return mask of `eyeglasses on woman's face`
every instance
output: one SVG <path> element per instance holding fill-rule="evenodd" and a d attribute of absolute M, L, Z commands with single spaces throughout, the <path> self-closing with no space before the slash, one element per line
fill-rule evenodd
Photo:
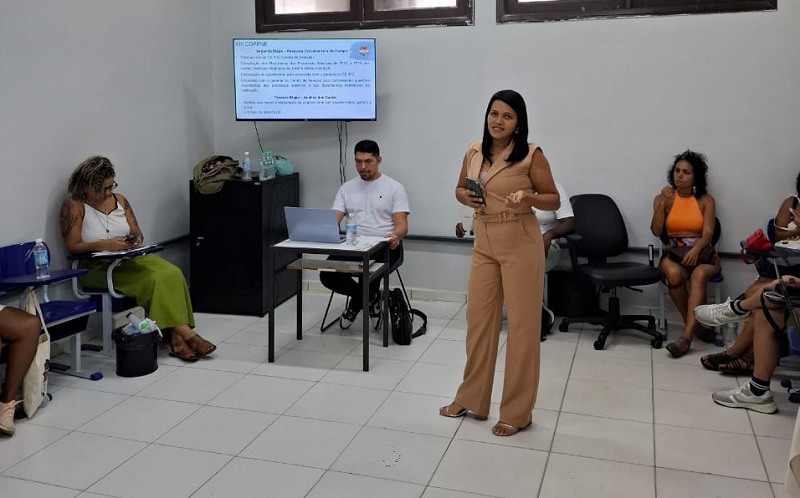
<path fill-rule="evenodd" d="M 116 181 L 112 180 L 112 184 L 104 184 L 99 190 L 103 193 L 109 193 L 116 189 L 118 185 Z"/>

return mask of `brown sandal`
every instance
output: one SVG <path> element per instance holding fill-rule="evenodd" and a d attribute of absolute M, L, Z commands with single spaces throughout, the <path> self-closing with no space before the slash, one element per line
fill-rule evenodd
<path fill-rule="evenodd" d="M 743 375 L 752 376 L 754 369 L 754 363 L 749 361 L 742 357 L 737 358 L 732 358 L 727 362 L 719 364 L 718 371 L 722 373 L 743 376 Z"/>
<path fill-rule="evenodd" d="M 666 346 L 667 351 L 675 358 L 679 358 L 685 355 L 690 349 L 691 345 L 691 341 L 682 336 L 677 339 Z"/>
<path fill-rule="evenodd" d="M 185 341 L 198 357 L 203 357 L 207 356 L 212 353 L 217 349 L 217 346 L 210 342 L 199 336 L 199 334 L 196 334 L 190 338 Z"/>
<path fill-rule="evenodd" d="M 499 421 L 498 421 L 492 429 L 492 434 L 496 436 L 502 437 L 511 436 L 516 434 L 520 431 L 524 430 L 532 425 L 532 421 L 521 427 L 516 427 L 512 425 Z"/>
<path fill-rule="evenodd" d="M 442 416 L 452 418 L 456 418 L 465 416 L 469 412 L 466 408 L 462 407 L 455 403 L 451 403 L 451 404 L 440 408 L 438 413 Z M 477 420 L 485 420 L 489 417 L 485 416 L 481 416 L 473 413 L 473 417 Z"/>
<path fill-rule="evenodd" d="M 731 362 L 736 359 L 729 355 L 727 350 L 722 352 L 701 356 L 700 361 L 701 365 L 708 370 L 717 371 L 719 370 L 720 366 Z"/>
<path fill-rule="evenodd" d="M 169 347 L 169 356 L 177 358 L 187 362 L 193 362 L 198 361 L 200 357 L 193 351 L 183 339 L 174 335 L 172 339 L 172 342 Z"/>

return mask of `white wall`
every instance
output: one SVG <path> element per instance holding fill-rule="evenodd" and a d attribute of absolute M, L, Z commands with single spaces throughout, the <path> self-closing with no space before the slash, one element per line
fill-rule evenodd
<path fill-rule="evenodd" d="M 0 189 L 0 246 L 44 236 L 54 254 L 54 265 L 63 266 L 66 260 L 58 226 L 58 211 L 66 193 L 67 178 L 78 163 L 92 154 L 107 155 L 117 167 L 118 189 L 130 199 L 148 241 L 160 241 L 188 233 L 188 182 L 194 162 L 213 152 L 213 116 L 211 14 L 209 0 L 142 0 L 135 2 L 116 0 L 75 0 L 67 2 L 52 0 L 0 0 L 0 150 L 3 156 Z"/>
<path fill-rule="evenodd" d="M 663 185 L 672 156 L 690 147 L 708 154 L 710 165 L 709 189 L 716 198 L 723 229 L 722 250 L 735 251 L 739 241 L 774 215 L 781 200 L 792 193 L 800 161 L 800 100 L 797 95 L 800 67 L 800 2 L 783 1 L 778 12 L 703 15 L 495 25 L 494 2 L 476 2 L 476 26 L 263 35 L 285 37 L 368 36 L 377 38 L 378 121 L 350 124 L 348 155 L 352 169 L 352 145 L 362 137 L 379 141 L 384 159 L 382 171 L 406 184 L 411 203 L 410 233 L 449 235 L 458 215 L 452 192 L 467 142 L 480 138 L 487 99 L 496 89 L 513 88 L 523 93 L 529 106 L 531 139 L 542 145 L 557 177 L 570 193 L 603 192 L 615 198 L 624 214 L 633 246 L 652 244 L 649 226 L 653 198 Z M 323 207 L 331 204 L 337 185 L 338 147 L 334 123 L 278 123 L 259 123 L 264 146 L 289 157 L 301 175 L 302 205 Z M 255 36 L 251 0 L 214 0 L 215 146 L 218 151 L 236 155 L 258 149 L 252 123 L 235 123 L 233 107 L 231 38 Z M 465 290 L 469 249 L 459 245 L 416 242 L 407 244 L 406 282 L 416 287 L 454 291 Z M 750 269 L 726 259 L 726 275 L 734 275 L 731 292 L 750 279 Z"/>

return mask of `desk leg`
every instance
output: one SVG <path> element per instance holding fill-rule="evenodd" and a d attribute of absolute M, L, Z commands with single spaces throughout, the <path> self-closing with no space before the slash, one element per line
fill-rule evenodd
<path fill-rule="evenodd" d="M 297 334 L 297 339 L 302 341 L 302 316 L 303 312 L 302 301 L 303 287 L 302 276 L 303 274 L 302 270 L 296 270 L 297 288 L 296 312 Z M 302 253 L 297 255 L 298 258 L 302 257 Z"/>
<path fill-rule="evenodd" d="M 274 291 L 274 283 L 275 279 L 274 270 L 274 251 L 268 249 L 266 256 L 267 273 L 268 278 L 267 293 L 268 330 L 268 362 L 273 363 L 274 361 L 274 329 L 275 323 L 274 310 L 275 312 L 274 304 L 275 300 Z"/>
<path fill-rule="evenodd" d="M 362 301 L 363 331 L 363 371 L 368 372 L 369 370 L 369 345 L 371 326 L 370 327 L 369 306 L 369 285 L 370 281 L 369 276 L 369 271 L 370 263 L 369 256 L 365 254 L 363 258 L 362 267 L 363 272 L 361 276 L 362 286 Z"/>
<path fill-rule="evenodd" d="M 383 282 L 383 302 L 381 312 L 383 316 L 382 318 L 383 330 L 383 346 L 388 348 L 389 332 L 389 305 L 388 305 L 390 268 L 389 266 L 390 258 L 390 249 L 388 244 L 386 244 L 385 253 L 385 257 L 386 265 L 384 269 Z"/>

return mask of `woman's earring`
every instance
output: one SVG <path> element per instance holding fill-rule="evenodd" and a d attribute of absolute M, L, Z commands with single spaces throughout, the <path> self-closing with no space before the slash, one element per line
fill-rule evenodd
<path fill-rule="evenodd" d="M 694 184 L 692 187 L 693 194 L 696 194 L 696 187 Z"/>
<path fill-rule="evenodd" d="M 516 128 L 514 132 L 514 133 L 516 136 L 519 132 L 519 128 Z"/>

